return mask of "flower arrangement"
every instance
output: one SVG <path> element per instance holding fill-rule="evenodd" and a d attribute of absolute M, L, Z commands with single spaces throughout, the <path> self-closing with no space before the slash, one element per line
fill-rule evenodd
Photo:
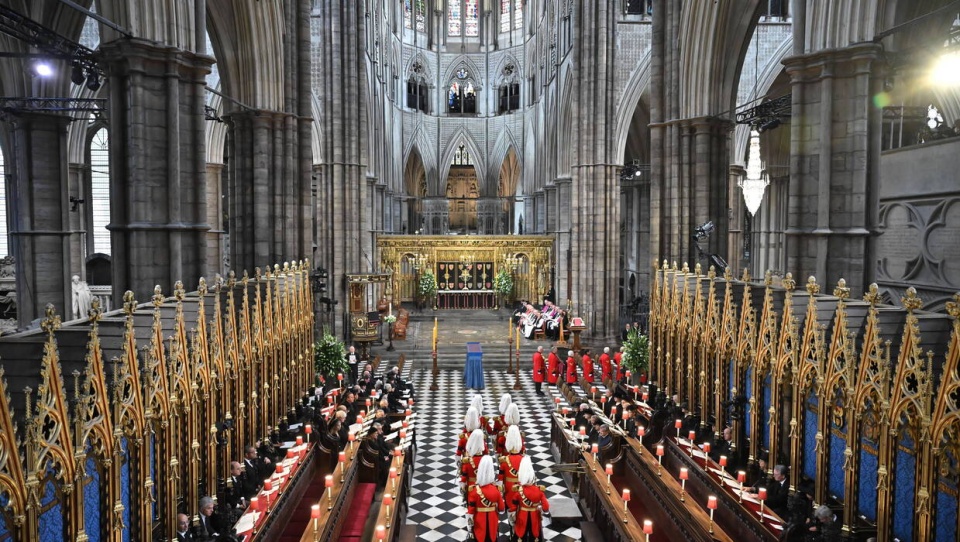
<path fill-rule="evenodd" d="M 494 291 L 501 296 L 509 296 L 512 292 L 514 287 L 513 276 L 505 269 L 500 269 L 494 279 Z"/>
<path fill-rule="evenodd" d="M 437 280 L 434 274 L 428 270 L 421 274 L 418 286 L 418 293 L 423 297 L 430 298 L 437 293 Z"/>
<path fill-rule="evenodd" d="M 649 341 L 647 336 L 640 333 L 636 330 L 631 330 L 624 345 L 623 363 L 625 367 L 634 373 L 641 374 L 647 372 L 649 365 Z"/>
<path fill-rule="evenodd" d="M 383 316 L 383 321 L 388 324 L 392 324 L 396 322 L 397 320 L 397 316 L 393 314 L 389 314 L 384 317 Z"/>
<path fill-rule="evenodd" d="M 335 337 L 329 334 L 324 334 L 322 338 L 314 344 L 314 359 L 316 372 L 321 375 L 327 378 L 334 377 L 338 374 L 346 374 L 349 368 L 349 366 L 345 356 L 346 352 L 344 344 Z"/>

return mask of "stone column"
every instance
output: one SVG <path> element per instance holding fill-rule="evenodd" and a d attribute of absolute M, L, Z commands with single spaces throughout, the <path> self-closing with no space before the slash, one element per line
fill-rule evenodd
<path fill-rule="evenodd" d="M 70 274 L 79 274 L 82 280 L 87 280 L 85 272 L 85 260 L 87 255 L 93 253 L 93 233 L 92 226 L 93 206 L 89 188 L 90 167 L 86 164 L 70 163 L 68 167 L 68 194 L 69 221 L 72 234 L 70 240 Z M 74 204 L 69 202 L 69 196 L 85 202 L 76 204 L 76 210 L 74 210 Z"/>
<path fill-rule="evenodd" d="M 72 300 L 70 281 L 71 249 L 70 245 L 71 227 L 70 223 L 68 183 L 67 126 L 72 119 L 64 115 L 25 113 L 9 117 L 13 126 L 12 139 L 12 158 L 6 162 L 11 174 L 7 199 L 10 251 L 15 260 L 18 322 L 20 328 L 43 316 L 47 304 L 53 304 L 63 319 L 70 319 Z"/>
<path fill-rule="evenodd" d="M 110 146 L 111 192 L 111 229 L 114 299 L 120 299 L 124 291 L 131 289 L 139 300 L 149 299 L 156 284 L 165 292 L 171 292 L 177 279 L 190 283 L 207 274 L 207 211 L 204 100 L 205 77 L 210 71 L 212 58 L 143 39 L 123 39 L 101 45 L 102 58 L 110 73 L 110 140 L 118 143 Z"/>
<path fill-rule="evenodd" d="M 879 45 L 869 43 L 789 58 L 784 61 L 792 86 L 793 117 L 791 124 L 791 164 L 786 249 L 786 268 L 800 278 L 813 274 L 821 284 L 834 284 L 842 277 L 855 293 L 875 280 L 873 237 L 877 230 L 880 127 L 881 109 L 871 106 L 871 97 L 877 91 L 878 79 L 872 72 L 882 51 Z"/>
<path fill-rule="evenodd" d="M 324 46 L 314 48 L 314 92 L 319 98 L 321 115 L 317 120 L 324 135 L 319 168 L 318 213 L 322 216 L 318 240 L 318 264 L 330 270 L 331 295 L 340 302 L 346 299 L 345 273 L 372 271 L 372 262 L 378 260 L 371 245 L 369 212 L 361 207 L 368 201 L 366 175 L 368 127 L 367 112 L 367 88 L 364 45 L 366 20 L 362 3 L 336 0 L 319 0 L 316 4 L 313 28 L 314 42 Z M 346 304 L 342 302 L 337 307 L 339 319 Z"/>
<path fill-rule="evenodd" d="M 223 217 L 222 192 L 222 177 L 224 169 L 224 164 L 207 162 L 206 167 L 207 211 L 207 219 L 210 229 L 207 233 L 207 259 L 206 266 L 210 273 L 220 273 L 225 276 L 227 271 L 224 260 L 224 253 L 223 240 L 224 232 L 222 223 Z"/>
<path fill-rule="evenodd" d="M 229 204 L 230 259 L 232 268 L 252 272 L 256 267 L 278 262 L 297 260 L 309 254 L 309 249 L 303 247 L 300 239 L 301 213 L 301 187 L 299 171 L 288 143 L 296 139 L 296 119 L 290 114 L 272 111 L 253 111 L 245 110 L 226 115 L 231 128 L 230 146 Z"/>

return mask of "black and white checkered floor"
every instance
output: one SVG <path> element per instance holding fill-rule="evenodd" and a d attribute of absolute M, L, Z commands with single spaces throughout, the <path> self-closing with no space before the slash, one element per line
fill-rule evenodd
<path fill-rule="evenodd" d="M 418 433 L 417 438 L 418 448 L 406 523 L 418 525 L 417 539 L 430 542 L 442 540 L 462 541 L 467 539 L 465 508 L 459 490 L 456 450 L 458 433 L 462 426 L 464 414 L 474 393 L 480 393 L 484 399 L 484 415 L 495 416 L 502 393 L 510 393 L 520 409 L 526 448 L 537 472 L 538 484 L 545 486 L 548 498 L 572 497 L 562 478 L 548 469 L 555 462 L 550 453 L 550 412 L 554 405 L 548 385 L 544 384 L 545 396 L 537 396 L 528 371 L 521 375 L 522 391 L 512 391 L 515 377 L 503 371 L 484 371 L 486 390 L 479 392 L 464 389 L 462 372 L 450 370 L 440 372 L 438 382 L 440 390 L 434 393 L 429 390 L 432 376 L 429 369 L 416 369 L 409 375 L 417 390 Z M 580 528 L 571 527 L 559 532 L 552 530 L 547 517 L 543 539 L 561 542 L 581 540 Z M 501 525 L 501 535 L 509 535 L 509 526 L 504 515 Z"/>

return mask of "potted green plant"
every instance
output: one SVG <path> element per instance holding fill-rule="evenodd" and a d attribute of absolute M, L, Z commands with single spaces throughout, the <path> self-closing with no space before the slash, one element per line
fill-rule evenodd
<path fill-rule="evenodd" d="M 329 334 L 324 334 L 321 339 L 314 344 L 314 354 L 315 368 L 317 375 L 325 379 L 332 379 L 336 380 L 338 374 L 347 375 L 349 367 L 346 357 L 346 352 L 344 344 L 335 337 Z"/>
<path fill-rule="evenodd" d="M 508 300 L 514 289 L 514 283 L 512 274 L 502 267 L 496 275 L 494 279 L 494 290 L 501 300 L 501 305 L 504 305 Z"/>
<path fill-rule="evenodd" d="M 628 335 L 627 339 L 624 343 L 624 352 L 622 358 L 622 362 L 625 368 L 631 371 L 631 373 L 639 375 L 641 383 L 645 383 L 646 379 L 646 374 L 649 368 L 649 342 L 648 337 L 637 330 L 631 330 Z"/>
<path fill-rule="evenodd" d="M 418 293 L 422 300 L 432 305 L 432 301 L 437 291 L 438 285 L 436 277 L 430 270 L 425 270 L 420 276 L 418 287 Z"/>

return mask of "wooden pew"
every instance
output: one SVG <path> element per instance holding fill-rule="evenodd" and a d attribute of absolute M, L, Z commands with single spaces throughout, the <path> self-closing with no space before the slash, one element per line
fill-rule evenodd
<path fill-rule="evenodd" d="M 381 504 L 374 526 L 384 526 L 385 532 L 385 541 L 395 541 L 400 539 L 400 532 L 406 516 L 409 494 L 410 475 L 408 471 L 412 469 L 413 459 L 407 457 L 407 453 L 400 456 L 394 456 L 389 467 L 397 470 L 397 478 L 392 481 L 388 478 L 383 494 L 390 494 L 393 498 L 394 504 L 390 508 L 388 517 L 387 514 L 387 507 Z M 368 540 L 375 542 L 379 540 L 375 529 Z"/>

